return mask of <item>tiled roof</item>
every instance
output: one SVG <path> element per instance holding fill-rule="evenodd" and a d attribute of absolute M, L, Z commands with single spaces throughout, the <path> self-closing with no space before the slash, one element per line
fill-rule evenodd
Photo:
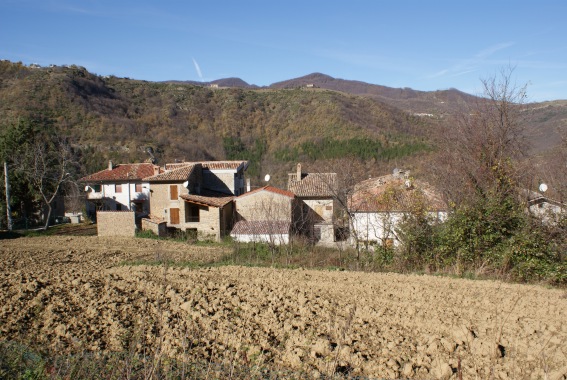
<path fill-rule="evenodd" d="M 114 166 L 112 170 L 106 169 L 84 177 L 78 181 L 88 183 L 97 182 L 111 182 L 124 181 L 141 180 L 154 174 L 154 165 L 150 163 L 135 163 L 133 164 L 119 164 Z"/>
<path fill-rule="evenodd" d="M 186 194 L 180 195 L 180 198 L 188 202 L 202 205 L 216 207 L 220 208 L 231 202 L 235 197 L 226 194 L 209 191 L 202 191 L 201 194 Z"/>
<path fill-rule="evenodd" d="M 411 180 L 394 176 L 394 174 L 380 177 L 367 180 L 357 184 L 349 200 L 349 210 L 352 212 L 408 212 L 423 204 L 428 211 L 446 211 L 448 208 L 442 197 L 435 189 L 425 182 L 418 180 Z"/>
<path fill-rule="evenodd" d="M 142 218 L 156 224 L 165 223 L 167 222 L 167 220 L 163 218 L 155 216 L 150 214 L 150 215 L 146 216 L 148 217 Z"/>
<path fill-rule="evenodd" d="M 189 177 L 194 169 L 198 164 L 189 164 L 187 165 L 178 167 L 178 168 L 167 170 L 164 172 L 150 177 L 144 178 L 145 181 L 152 182 L 186 181 Z"/>
<path fill-rule="evenodd" d="M 288 180 L 288 190 L 294 193 L 299 197 L 333 197 L 336 193 L 337 187 L 338 185 L 336 173 L 302 173 L 301 180 L 298 181 L 296 173 L 289 173 Z"/>
<path fill-rule="evenodd" d="M 194 162 L 189 162 L 173 163 L 165 164 L 165 169 L 170 170 L 175 169 L 186 166 L 200 163 L 204 169 L 215 170 L 237 170 L 242 164 L 245 168 L 249 162 L 246 161 L 198 161 Z"/>
<path fill-rule="evenodd" d="M 241 220 L 236 223 L 232 229 L 231 234 L 240 235 L 258 235 L 281 234 L 289 234 L 291 225 L 290 221 L 249 221 Z"/>
<path fill-rule="evenodd" d="M 288 191 L 268 185 L 263 187 L 262 187 L 243 194 L 238 197 L 240 198 L 257 193 L 263 191 L 267 191 L 278 194 L 286 196 L 291 198 L 295 198 L 295 194 L 289 191 Z"/>

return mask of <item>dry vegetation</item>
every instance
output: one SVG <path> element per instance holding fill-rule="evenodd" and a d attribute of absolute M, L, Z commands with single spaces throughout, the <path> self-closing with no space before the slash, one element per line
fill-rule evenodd
<path fill-rule="evenodd" d="M 4 341 L 16 341 L 35 348 L 42 347 L 58 353 L 128 352 L 114 378 L 123 378 L 137 352 L 152 362 L 142 378 L 160 378 L 154 362 L 209 363 L 203 373 L 188 365 L 178 378 L 214 378 L 237 377 L 236 368 L 248 367 L 247 377 L 260 377 L 267 370 L 294 370 L 283 377 L 310 378 L 331 375 L 366 376 L 374 378 L 460 379 L 565 379 L 567 375 L 567 299 L 564 291 L 533 285 L 517 285 L 491 281 L 477 281 L 439 277 L 382 273 L 342 272 L 200 265 L 216 261 L 229 252 L 223 247 L 200 247 L 168 241 L 143 239 L 54 236 L 3 240 L 0 249 L 0 338 Z M 211 363 L 226 363 L 225 372 L 216 372 Z"/>

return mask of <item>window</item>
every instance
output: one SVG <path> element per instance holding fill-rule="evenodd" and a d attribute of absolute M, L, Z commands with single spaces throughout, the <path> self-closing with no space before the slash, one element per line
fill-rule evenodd
<path fill-rule="evenodd" d="M 98 193 L 101 192 L 101 185 L 99 184 L 97 185 L 93 185 L 92 187 L 94 192 Z"/>
<path fill-rule="evenodd" d="M 170 200 L 178 200 L 178 189 L 177 185 L 170 185 Z"/>
<path fill-rule="evenodd" d="M 187 223 L 194 222 L 198 222 L 200 221 L 199 206 L 194 204 L 189 203 L 185 203 L 185 222 Z"/>
<path fill-rule="evenodd" d="M 140 193 L 142 192 L 142 184 L 140 183 L 136 183 L 135 186 L 135 192 Z"/>
<path fill-rule="evenodd" d="M 115 187 L 115 193 L 122 193 L 122 184 L 116 184 Z"/>

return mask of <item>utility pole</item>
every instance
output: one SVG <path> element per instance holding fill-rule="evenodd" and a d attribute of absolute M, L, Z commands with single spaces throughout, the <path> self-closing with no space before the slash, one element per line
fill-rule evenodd
<path fill-rule="evenodd" d="M 8 173 L 8 165 L 6 161 L 4 163 L 5 184 L 6 204 L 7 220 L 8 230 L 11 231 L 13 227 L 12 219 L 11 215 L 10 198 L 10 191 Z"/>

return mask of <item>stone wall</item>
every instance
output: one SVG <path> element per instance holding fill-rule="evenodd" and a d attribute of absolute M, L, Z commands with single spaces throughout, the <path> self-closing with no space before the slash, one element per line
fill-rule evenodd
<path fill-rule="evenodd" d="M 136 229 L 135 218 L 135 213 L 132 211 L 97 211 L 97 226 L 98 236 L 135 236 Z"/>
<path fill-rule="evenodd" d="M 278 220 L 291 221 L 292 213 L 292 205 L 293 199 L 287 196 L 264 190 L 244 195 L 235 199 L 236 207 L 238 218 L 250 221 L 257 220 Z"/>
<path fill-rule="evenodd" d="M 149 230 L 151 231 L 155 234 L 160 237 L 166 236 L 167 234 L 167 226 L 165 221 L 159 222 L 154 221 L 146 218 L 143 218 L 141 222 L 141 227 L 143 231 Z"/>
<path fill-rule="evenodd" d="M 189 230 L 193 229 L 197 231 L 200 240 L 203 239 L 221 240 L 221 231 L 219 230 L 220 220 L 220 208 L 209 206 L 199 206 L 199 222 L 185 222 L 182 227 L 183 230 Z M 184 208 L 185 208 L 190 206 L 186 204 Z M 185 216 L 185 211 L 183 213 Z"/>
<path fill-rule="evenodd" d="M 233 171 L 228 172 L 224 173 L 216 171 L 215 173 L 205 170 L 203 173 L 203 187 L 217 192 L 235 194 L 235 175 Z"/>
<path fill-rule="evenodd" d="M 151 210 L 150 214 L 155 217 L 162 218 L 166 220 L 168 227 L 173 227 L 180 228 L 185 220 L 185 202 L 178 197 L 188 193 L 187 189 L 180 183 L 152 183 L 151 187 L 150 204 Z M 171 224 L 171 208 L 179 208 L 179 224 Z M 176 186 L 178 196 L 175 200 L 171 200 L 171 186 Z"/>

